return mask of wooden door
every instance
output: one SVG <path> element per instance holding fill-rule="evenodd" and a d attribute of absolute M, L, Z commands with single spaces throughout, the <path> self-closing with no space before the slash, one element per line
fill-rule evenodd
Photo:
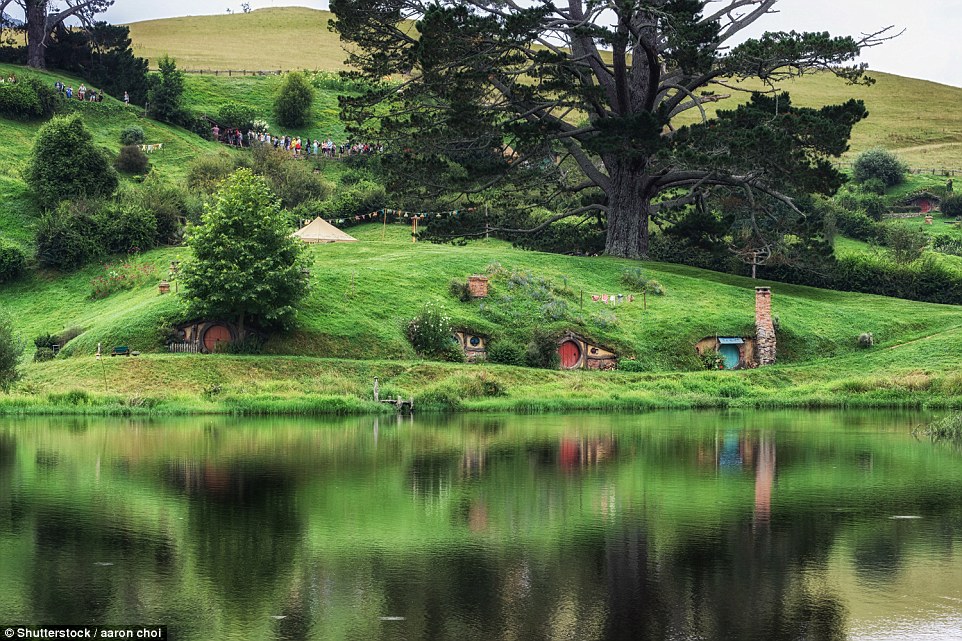
<path fill-rule="evenodd" d="M 579 365 L 581 358 L 581 350 L 579 345 L 575 342 L 571 340 L 566 340 L 559 347 L 559 353 L 561 364 L 564 369 L 574 369 Z"/>
<path fill-rule="evenodd" d="M 223 344 L 225 345 L 231 342 L 231 334 L 229 329 L 223 325 L 213 325 L 205 332 L 203 341 L 205 349 L 210 353 L 218 352 L 218 345 Z"/>

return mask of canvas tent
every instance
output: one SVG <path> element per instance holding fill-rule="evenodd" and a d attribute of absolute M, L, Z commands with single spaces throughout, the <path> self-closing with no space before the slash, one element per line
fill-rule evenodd
<path fill-rule="evenodd" d="M 331 225 L 319 217 L 298 231 L 294 232 L 294 236 L 300 238 L 303 242 L 312 244 L 321 243 L 346 242 L 356 242 L 356 239 Z"/>

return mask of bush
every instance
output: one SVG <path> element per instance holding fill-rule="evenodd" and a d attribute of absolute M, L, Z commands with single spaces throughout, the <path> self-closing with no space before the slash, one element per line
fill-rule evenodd
<path fill-rule="evenodd" d="M 946 216 L 952 218 L 962 216 L 962 195 L 954 195 L 946 198 L 941 202 L 940 211 Z"/>
<path fill-rule="evenodd" d="M 280 125 L 287 127 L 299 128 L 308 125 L 314 100 L 314 90 L 301 73 L 294 72 L 288 74 L 277 96 L 274 107 L 275 115 Z"/>
<path fill-rule="evenodd" d="M 870 348 L 874 346 L 874 336 L 871 332 L 866 332 L 859 335 L 857 339 L 857 345 L 859 348 L 866 349 Z"/>
<path fill-rule="evenodd" d="M 625 372 L 643 372 L 647 370 L 643 362 L 632 359 L 623 359 L 618 360 L 618 369 Z"/>
<path fill-rule="evenodd" d="M 91 298 L 96 299 L 105 298 L 117 292 L 132 289 L 150 282 L 156 276 L 156 270 L 151 264 L 135 264 L 127 262 L 125 263 L 104 265 L 104 274 L 91 280 Z"/>
<path fill-rule="evenodd" d="M 120 134 L 120 143 L 124 146 L 145 144 L 144 143 L 146 139 L 144 131 L 140 126 L 132 125 L 124 128 Z"/>
<path fill-rule="evenodd" d="M 864 181 L 861 186 L 862 190 L 868 194 L 878 195 L 880 196 L 885 194 L 886 190 L 886 184 L 880 178 L 871 178 Z"/>
<path fill-rule="evenodd" d="M 23 121 L 39 120 L 51 117 L 56 111 L 59 99 L 56 91 L 37 78 L 31 77 L 25 77 L 14 83 L 6 83 L 0 84 L 0 116 Z"/>
<path fill-rule="evenodd" d="M 64 200 L 79 197 L 98 197 L 112 194 L 118 185 L 117 175 L 111 167 L 106 153 L 94 145 L 91 135 L 78 115 L 62 118 L 57 118 L 46 124 L 40 130 L 25 172 L 25 179 L 44 207 L 52 208 Z"/>
<path fill-rule="evenodd" d="M 499 340 L 489 343 L 487 350 L 487 359 L 489 362 L 516 366 L 525 366 L 526 362 L 525 358 L 526 348 L 518 343 L 506 339 L 504 340 Z"/>
<path fill-rule="evenodd" d="M 557 369 L 560 363 L 560 357 L 558 353 L 558 341 L 556 336 L 552 333 L 542 328 L 535 328 L 531 341 L 527 344 L 525 355 L 525 363 L 528 367 L 548 369 Z"/>
<path fill-rule="evenodd" d="M 99 210 L 95 217 L 99 230 L 101 241 L 101 247 L 112 253 L 134 253 L 149 250 L 157 245 L 157 221 L 152 213 L 141 207 L 133 205 L 124 205 L 112 203 Z"/>
<path fill-rule="evenodd" d="M 204 156 L 194 161 L 189 168 L 187 175 L 187 184 L 189 189 L 207 194 L 213 194 L 224 180 L 237 168 L 227 155 L 218 155 L 216 156 Z"/>
<path fill-rule="evenodd" d="M 378 211 L 386 205 L 386 194 L 384 186 L 369 180 L 361 180 L 350 188 L 338 191 L 335 195 L 324 202 L 322 210 L 318 213 L 326 218 L 338 218 L 350 221 L 355 217 Z"/>
<path fill-rule="evenodd" d="M 407 324 L 406 336 L 418 354 L 425 357 L 440 358 L 444 360 L 463 360 L 463 354 L 453 337 L 453 329 L 450 317 L 445 314 L 443 309 L 429 302 L 424 306 L 419 314 Z M 460 358 L 454 352 L 456 351 Z"/>
<path fill-rule="evenodd" d="M 625 270 L 621 276 L 621 283 L 635 292 L 642 292 L 654 295 L 664 295 L 665 291 L 664 286 L 656 280 L 646 278 L 641 268 L 636 267 Z"/>
<path fill-rule="evenodd" d="M 0 238 L 0 283 L 10 282 L 20 277 L 24 272 L 26 268 L 26 257 L 23 251 L 18 247 Z"/>
<path fill-rule="evenodd" d="M 462 302 L 470 302 L 474 299 L 469 285 L 466 281 L 456 280 L 452 280 L 449 285 L 449 291 L 453 297 Z"/>
<path fill-rule="evenodd" d="M 117 170 L 131 174 L 142 174 L 146 173 L 149 167 L 150 163 L 149 159 L 145 152 L 137 145 L 127 145 L 122 147 L 115 161 L 114 165 Z"/>
<path fill-rule="evenodd" d="M 885 149 L 877 148 L 868 150 L 860 154 L 856 159 L 853 166 L 853 173 L 855 182 L 863 184 L 870 180 L 879 180 L 887 187 L 895 186 L 904 182 L 907 166 L 896 156 Z"/>
<path fill-rule="evenodd" d="M 38 262 L 43 266 L 61 270 L 75 269 L 92 261 L 102 254 L 99 225 L 87 211 L 77 211 L 69 205 L 65 203 L 56 210 L 41 217 L 38 225 L 36 237 Z"/>
<path fill-rule="evenodd" d="M 199 198 L 187 192 L 185 188 L 165 181 L 152 171 L 139 188 L 130 188 L 122 192 L 121 203 L 142 208 L 150 212 L 156 220 L 156 244 L 178 244 L 182 239 L 185 219 L 198 223 L 202 206 Z"/>
<path fill-rule="evenodd" d="M 901 264 L 910 263 L 920 258 L 929 241 L 927 234 L 922 229 L 913 229 L 901 226 L 891 225 L 886 228 L 883 239 L 896 263 Z"/>
<path fill-rule="evenodd" d="M 25 347 L 24 343 L 14 329 L 11 317 L 0 310 L 0 390 L 8 391 L 11 385 L 19 379 L 20 374 L 18 368 L 18 364 Z"/>
<path fill-rule="evenodd" d="M 886 213 L 888 212 L 888 208 L 883 198 L 879 196 L 867 195 L 859 199 L 858 204 L 861 209 L 868 217 L 874 221 L 881 221 Z"/>
<path fill-rule="evenodd" d="M 866 241 L 872 241 L 876 240 L 883 235 L 884 229 L 877 223 L 871 219 L 863 212 L 858 210 L 852 210 L 842 207 L 838 207 L 834 212 L 836 229 L 844 235 L 854 239 Z"/>
<path fill-rule="evenodd" d="M 217 116 L 218 124 L 222 127 L 233 129 L 238 129 L 246 133 L 247 131 L 252 129 L 256 115 L 254 109 L 247 106 L 229 102 L 220 107 Z"/>
<path fill-rule="evenodd" d="M 315 174 L 308 163 L 296 160 L 282 150 L 275 150 L 271 145 L 254 146 L 251 156 L 253 169 L 255 173 L 268 179 L 274 192 L 280 199 L 283 206 L 287 208 L 293 208 L 305 202 L 326 199 L 334 190 L 333 185 L 322 178 L 319 174 Z"/>

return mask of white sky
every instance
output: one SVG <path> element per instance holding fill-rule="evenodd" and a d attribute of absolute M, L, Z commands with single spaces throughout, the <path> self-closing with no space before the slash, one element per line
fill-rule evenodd
<path fill-rule="evenodd" d="M 781 0 L 777 6 L 780 13 L 766 17 L 757 23 L 758 31 L 773 30 L 828 31 L 834 35 L 854 35 L 892 25 L 907 31 L 900 38 L 864 52 L 863 59 L 873 69 L 910 77 L 926 79 L 962 87 L 962 11 L 962 0 L 915 0 L 907 3 L 903 0 Z M 227 8 L 240 12 L 241 0 L 166 0 L 160 3 L 143 0 L 117 0 L 107 15 L 107 20 L 117 23 L 176 16 L 226 13 Z M 253 8 L 296 5 L 324 9 L 328 8 L 327 0 L 248 0 Z"/>

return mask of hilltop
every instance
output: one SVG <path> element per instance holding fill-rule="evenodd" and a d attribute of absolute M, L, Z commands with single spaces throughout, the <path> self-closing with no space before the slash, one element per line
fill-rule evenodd
<path fill-rule="evenodd" d="M 247 14 L 186 17 L 141 22 L 129 24 L 136 54 L 154 60 L 165 53 L 175 57 L 182 68 L 198 70 L 294 70 L 298 69 L 336 71 L 343 69 L 347 55 L 336 34 L 328 29 L 331 12 L 289 7 L 257 10 Z M 851 86 L 829 74 L 812 74 L 784 83 L 780 88 L 791 93 L 794 102 L 801 106 L 817 106 L 841 102 L 854 97 L 865 101 L 871 116 L 855 127 L 848 158 L 866 149 L 879 146 L 894 150 L 913 167 L 962 169 L 962 110 L 957 109 L 962 100 L 962 88 L 872 71 L 870 75 L 878 82 L 871 86 Z M 717 105 L 709 105 L 708 111 L 732 108 L 748 96 L 740 92 L 730 92 L 733 97 Z M 249 78 L 238 85 L 237 94 L 242 94 L 252 84 L 272 82 L 269 78 Z M 761 88 L 746 82 L 742 89 Z M 241 82 L 235 78 L 223 82 Z"/>

